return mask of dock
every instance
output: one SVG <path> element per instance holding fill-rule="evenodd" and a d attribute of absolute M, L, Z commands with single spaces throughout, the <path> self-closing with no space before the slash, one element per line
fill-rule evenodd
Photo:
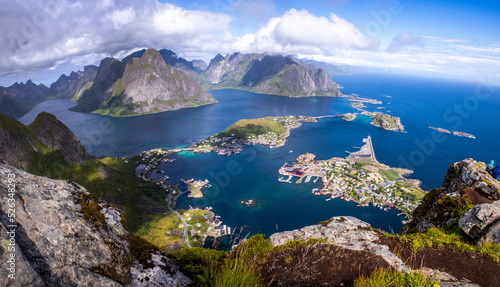
<path fill-rule="evenodd" d="M 374 151 L 372 143 L 371 136 L 366 137 L 368 138 L 363 139 L 363 142 L 366 144 L 361 147 L 359 151 L 349 153 L 348 159 L 368 159 L 368 160 L 378 164 L 378 161 L 376 160 Z"/>

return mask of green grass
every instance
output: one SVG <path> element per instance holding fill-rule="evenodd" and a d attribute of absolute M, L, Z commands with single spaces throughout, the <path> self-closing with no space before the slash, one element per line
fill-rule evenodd
<path fill-rule="evenodd" d="M 226 137 L 230 136 L 234 134 L 236 138 L 245 139 L 250 136 L 255 136 L 268 133 L 269 132 L 275 132 L 279 136 L 285 133 L 286 129 L 281 123 L 272 120 L 270 116 L 265 118 L 255 119 L 246 119 L 240 120 L 231 126 L 223 132 L 214 136 L 219 137 Z"/>
<path fill-rule="evenodd" d="M 299 246 L 316 244 L 326 242 L 317 238 L 306 241 L 298 240 L 289 241 L 284 245 L 273 247 L 268 238 L 261 234 L 258 234 L 253 236 L 233 249 L 230 253 L 208 249 L 196 248 L 177 250 L 167 255 L 186 269 L 188 276 L 194 280 L 194 286 L 263 286 L 260 276 L 259 264 L 264 263 L 267 257 L 274 252 L 281 251 L 292 250 Z"/>
<path fill-rule="evenodd" d="M 476 245 L 473 243 L 468 241 L 463 235 L 458 232 L 446 232 L 442 229 L 434 227 L 422 233 L 415 233 L 407 235 L 403 235 L 401 238 L 406 241 L 410 242 L 414 251 L 416 251 L 426 246 L 429 247 L 442 248 L 447 246 L 454 247 L 461 251 L 474 253 L 475 252 L 488 255 L 497 262 L 500 262 L 500 244 L 488 244 Z"/>
<path fill-rule="evenodd" d="M 400 178 L 399 174 L 392 170 L 387 170 L 379 169 L 379 173 L 380 173 L 388 179 L 388 180 L 393 181 L 399 178 Z"/>
<path fill-rule="evenodd" d="M 402 273 L 394 271 L 384 270 L 379 270 L 374 272 L 368 276 L 361 277 L 355 280 L 353 286 L 356 287 L 382 287 L 380 286 L 389 287 L 404 287 L 408 286 L 417 287 L 434 287 L 440 286 L 436 283 L 427 278 L 422 274 L 417 272 L 407 273 Z"/>
<path fill-rule="evenodd" d="M 166 203 L 164 199 L 165 191 L 160 188 L 151 182 L 147 182 L 137 177 L 135 173 L 134 158 L 130 159 L 128 164 L 121 159 L 105 157 L 103 158 L 93 158 L 86 163 L 75 167 L 70 178 L 74 181 L 82 185 L 95 195 L 103 198 L 109 202 L 116 205 L 125 212 L 126 223 L 130 231 L 134 232 L 138 230 L 144 221 L 147 208 L 153 205 L 162 206 L 166 209 Z"/>

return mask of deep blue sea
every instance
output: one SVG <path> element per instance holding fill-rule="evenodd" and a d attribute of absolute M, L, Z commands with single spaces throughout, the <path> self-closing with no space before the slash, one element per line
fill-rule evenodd
<path fill-rule="evenodd" d="M 252 233 L 260 232 L 269 235 L 277 231 L 289 230 L 316 223 L 334 216 L 348 215 L 355 216 L 385 230 L 398 232 L 402 226 L 398 211 L 390 210 L 386 212 L 374 207 L 359 207 L 355 204 L 336 199 L 327 202 L 324 197 L 313 196 L 310 191 L 316 184 L 312 183 L 298 185 L 278 182 L 278 168 L 285 162 L 291 162 L 299 155 L 306 152 L 314 153 L 320 159 L 347 155 L 346 151 L 355 151 L 366 136 L 371 135 L 377 160 L 390 166 L 410 168 L 415 172 L 409 177 L 421 180 L 424 190 L 439 187 L 450 164 L 468 157 L 483 161 L 500 161 L 499 146 L 500 130 L 497 126 L 500 110 L 500 88 L 486 84 L 394 75 L 361 74 L 352 76 L 335 76 L 333 80 L 344 86 L 341 92 L 381 100 L 383 105 L 366 104 L 369 111 L 379 111 L 400 117 L 407 133 L 387 131 L 371 126 L 369 118 L 359 117 L 353 122 L 347 122 L 339 118 L 323 118 L 317 123 L 305 123 L 299 128 L 293 130 L 284 147 L 274 149 L 258 146 L 248 146 L 242 154 L 230 156 L 219 156 L 214 153 L 198 154 L 183 152 L 175 155 L 176 162 L 163 164 L 162 168 L 176 185 L 183 178 L 208 179 L 213 186 L 205 191 L 205 198 L 196 201 L 182 196 L 178 202 L 179 209 L 194 206 L 211 206 L 224 222 L 233 228 L 244 226 Z M 209 92 L 220 102 L 212 105 L 137 117 L 119 118 L 67 111 L 75 103 L 68 100 L 53 100 L 42 103 L 19 120 L 28 125 L 41 110 L 53 113 L 75 133 L 93 156 L 129 156 L 154 148 L 184 147 L 223 130 L 240 119 L 282 115 L 304 115 L 315 116 L 354 112 L 346 98 L 292 98 L 258 94 L 235 90 L 215 90 Z M 476 139 L 463 138 L 437 133 L 427 127 L 432 126 L 474 134 Z M 245 197 L 263 201 L 256 207 L 247 207 L 237 202 Z"/>

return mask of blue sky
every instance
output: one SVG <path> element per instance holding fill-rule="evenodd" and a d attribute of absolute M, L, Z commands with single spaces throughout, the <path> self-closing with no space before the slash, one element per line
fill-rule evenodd
<path fill-rule="evenodd" d="M 0 39 L 0 85 L 7 86 L 17 81 L 25 81 L 31 78 L 36 82 L 51 83 L 61 74 L 80 69 L 87 64 L 98 65 L 101 59 L 108 56 L 120 58 L 135 50 L 143 48 L 168 48 L 188 59 L 200 59 L 208 61 L 218 53 L 249 52 L 286 54 L 338 64 L 393 72 L 423 74 L 430 76 L 474 79 L 484 75 L 500 77 L 500 1 L 474 1 L 380 0 L 371 1 L 327 0 L 304 1 L 224 0 L 209 1 L 157 0 L 56 0 L 46 1 L 27 0 L 9 2 L 0 7 L 0 33 L 5 36 Z"/>

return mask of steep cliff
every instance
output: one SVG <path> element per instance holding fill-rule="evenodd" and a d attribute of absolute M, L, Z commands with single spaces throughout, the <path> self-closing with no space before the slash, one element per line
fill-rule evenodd
<path fill-rule="evenodd" d="M 125 58 L 123 62 L 109 58 L 102 61 L 95 80 L 91 88 L 84 92 L 73 111 L 92 112 L 117 116 L 127 116 L 160 112 L 214 103 L 217 101 L 207 93 L 203 89 L 197 82 L 178 69 L 166 64 L 158 50 L 150 49 L 143 52 L 139 51 L 133 54 L 135 56 Z"/>
<path fill-rule="evenodd" d="M 300 60 L 287 56 L 259 54 L 247 54 L 235 53 L 224 57 L 219 54 L 212 60 L 207 68 L 202 74 L 202 78 L 213 84 L 215 88 L 228 88 L 245 89 L 254 92 L 290 96 L 294 97 L 311 96 L 340 96 L 341 94 L 336 88 L 335 84 L 331 79 L 327 72 L 312 65 L 303 63 Z"/>
<path fill-rule="evenodd" d="M 490 242 L 500 244 L 500 210 L 499 206 L 500 194 L 500 182 L 486 172 L 486 164 L 482 162 L 478 162 L 472 159 L 466 159 L 450 165 L 441 188 L 433 190 L 427 194 L 414 212 L 413 217 L 413 221 L 407 226 L 407 231 L 424 231 L 432 227 L 445 227 L 449 228 L 458 227 L 469 236 L 480 243 Z"/>
<path fill-rule="evenodd" d="M 90 157 L 83 146 L 73 133 L 63 124 L 52 115 L 42 111 L 37 117 L 28 127 L 6 116 L 0 115 L 0 160 L 7 164 L 32 172 L 49 176 L 56 176 L 57 170 L 60 170 L 69 165 L 77 165 L 86 162 Z"/>
<path fill-rule="evenodd" d="M 12 197 L 12 201 L 2 200 L 0 204 L 0 236 L 2 243 L 0 249 L 1 264 L 0 273 L 3 286 L 185 286 L 192 282 L 179 271 L 179 267 L 148 243 L 130 234 L 122 224 L 123 220 L 121 211 L 113 206 L 93 196 L 82 187 L 71 182 L 51 179 L 32 175 L 9 166 L 0 163 L 0 196 L 5 199 Z M 15 269 L 8 269 L 12 265 L 7 261 L 14 257 Z M 15 206 L 15 212 L 10 205 Z"/>
<path fill-rule="evenodd" d="M 84 67 L 84 71 L 71 72 L 69 76 L 67 76 L 64 74 L 60 76 L 58 80 L 51 85 L 47 96 L 51 98 L 64 98 L 76 100 L 80 98 L 84 91 L 90 88 L 97 74 L 98 67 L 91 65 Z"/>

